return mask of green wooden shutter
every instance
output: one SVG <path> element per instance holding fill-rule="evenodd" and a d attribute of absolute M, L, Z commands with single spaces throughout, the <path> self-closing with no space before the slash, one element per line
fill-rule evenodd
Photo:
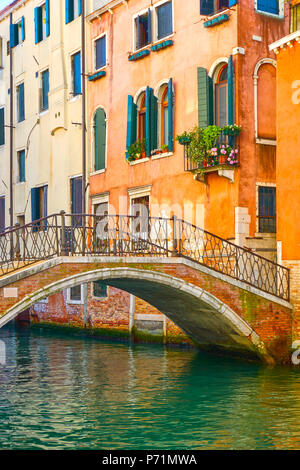
<path fill-rule="evenodd" d="M 42 7 L 37 7 L 34 9 L 35 21 L 35 42 L 36 44 L 43 40 L 43 25 L 42 21 L 43 21 L 42 15 L 43 15 Z"/>
<path fill-rule="evenodd" d="M 127 132 L 126 149 L 128 150 L 129 147 L 136 141 L 137 131 L 137 107 L 131 95 L 128 95 L 128 103 L 127 124 Z M 128 157 L 127 153 L 126 155 L 126 159 Z"/>
<path fill-rule="evenodd" d="M 22 41 L 26 40 L 25 39 L 25 20 L 24 15 L 21 19 L 21 25 Z"/>
<path fill-rule="evenodd" d="M 232 56 L 229 57 L 228 66 L 228 124 L 234 124 L 234 73 L 233 60 Z"/>
<path fill-rule="evenodd" d="M 79 4 L 78 2 L 78 11 L 79 17 L 82 13 L 82 1 L 80 0 L 78 0 Z"/>
<path fill-rule="evenodd" d="M 152 103 L 153 99 L 152 100 L 153 94 L 153 89 L 147 86 L 146 91 L 146 96 L 145 100 L 146 104 L 146 155 L 149 156 L 151 155 L 151 150 L 152 146 L 151 139 L 151 118 L 152 110 L 151 112 L 152 107 Z"/>
<path fill-rule="evenodd" d="M 214 119 L 213 116 L 213 83 L 212 78 L 208 77 L 207 72 L 205 68 L 200 67 L 198 70 L 198 123 L 199 127 L 206 127 L 213 124 Z"/>
<path fill-rule="evenodd" d="M 229 7 L 231 7 L 237 4 L 238 2 L 238 0 L 229 0 Z"/>
<path fill-rule="evenodd" d="M 150 7 L 148 10 L 147 27 L 148 25 L 148 44 L 152 42 L 152 13 Z"/>
<path fill-rule="evenodd" d="M 35 221 L 40 219 L 40 189 L 38 188 L 32 188 L 31 191 L 31 208 L 32 222 L 36 222 Z M 33 232 L 36 232 L 38 229 L 38 224 L 33 227 Z"/>
<path fill-rule="evenodd" d="M 103 170 L 106 166 L 106 115 L 103 109 L 99 108 L 96 112 L 95 119 L 95 132 L 94 136 L 95 144 L 95 171 Z"/>
<path fill-rule="evenodd" d="M 18 26 L 18 24 L 11 24 L 10 27 L 10 47 L 12 48 L 16 47 L 19 43 Z"/>
<path fill-rule="evenodd" d="M 4 145 L 5 141 L 5 113 L 4 108 L 1 108 L 0 111 L 0 145 Z"/>
<path fill-rule="evenodd" d="M 173 152 L 174 148 L 174 123 L 173 102 L 173 81 L 174 80 L 170 79 L 168 85 L 168 150 L 169 152 Z"/>
<path fill-rule="evenodd" d="M 49 37 L 50 35 L 50 0 L 46 0 L 45 6 L 46 10 L 46 36 Z"/>
<path fill-rule="evenodd" d="M 152 94 L 151 116 L 151 150 L 156 150 L 158 147 L 158 101 L 157 97 Z"/>

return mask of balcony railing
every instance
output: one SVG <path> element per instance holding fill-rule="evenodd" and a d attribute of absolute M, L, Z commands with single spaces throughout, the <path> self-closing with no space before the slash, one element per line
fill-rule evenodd
<path fill-rule="evenodd" d="M 300 3 L 299 5 L 291 6 L 290 9 L 290 33 L 292 33 L 298 31 L 300 28 Z"/>
<path fill-rule="evenodd" d="M 184 149 L 185 171 L 189 171 L 193 172 L 199 170 L 205 173 L 221 167 L 232 168 L 239 166 L 240 162 L 240 135 L 232 136 L 226 135 L 222 132 L 215 146 L 207 152 L 204 158 L 199 156 L 199 160 L 196 155 L 191 156 L 190 147 L 189 143 L 184 143 Z"/>

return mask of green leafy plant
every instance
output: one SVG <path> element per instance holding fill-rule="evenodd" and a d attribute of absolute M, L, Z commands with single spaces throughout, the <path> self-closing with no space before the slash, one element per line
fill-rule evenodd
<path fill-rule="evenodd" d="M 235 136 L 239 135 L 241 131 L 241 127 L 235 124 L 231 124 L 233 125 L 227 125 L 222 128 L 223 133 L 226 135 L 231 136 Z"/>
<path fill-rule="evenodd" d="M 145 146 L 146 144 L 145 139 L 141 139 L 143 140 L 138 140 L 132 144 L 130 146 L 127 150 L 127 161 L 130 162 L 135 161 L 145 156 Z"/>
<path fill-rule="evenodd" d="M 182 145 L 191 143 L 192 138 L 191 133 L 186 131 L 182 133 L 184 134 L 178 135 L 177 134 L 176 141 L 177 141 Z"/>
<path fill-rule="evenodd" d="M 220 137 L 222 132 L 226 136 L 237 136 L 241 131 L 241 127 L 235 124 L 222 127 L 212 125 L 205 128 L 196 126 L 192 131 L 188 132 L 186 131 L 182 134 L 177 136 L 176 140 L 183 145 L 188 145 L 188 157 L 190 160 L 200 164 L 199 167 L 215 166 L 223 160 L 223 164 L 228 164 L 232 165 L 237 163 L 237 151 L 230 144 L 223 141 Z"/>

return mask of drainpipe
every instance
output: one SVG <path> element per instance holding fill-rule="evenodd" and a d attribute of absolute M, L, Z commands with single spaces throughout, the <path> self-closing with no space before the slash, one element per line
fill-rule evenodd
<path fill-rule="evenodd" d="M 10 191 L 10 206 L 9 210 L 10 214 L 10 227 L 13 227 L 14 223 L 13 211 L 14 207 L 13 194 L 13 129 L 13 117 L 14 119 L 13 112 L 13 49 L 10 44 L 10 183 L 9 187 Z M 13 20 L 11 12 L 10 15 L 10 25 L 12 25 Z"/>
<path fill-rule="evenodd" d="M 85 0 L 81 0 L 81 9 L 82 7 L 81 16 L 81 30 L 82 42 L 81 46 L 82 56 L 82 213 L 85 214 L 86 212 L 86 77 L 85 79 L 86 72 L 86 68 L 85 64 L 86 60 L 85 45 Z"/>

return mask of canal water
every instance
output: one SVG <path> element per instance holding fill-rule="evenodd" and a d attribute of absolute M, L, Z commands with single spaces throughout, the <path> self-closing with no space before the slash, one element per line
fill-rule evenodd
<path fill-rule="evenodd" d="M 33 329 L 16 331 L 12 327 L 0 331 L 1 346 L 6 345 L 6 365 L 0 365 L 0 449 L 194 449 L 300 449 L 300 375 L 297 370 L 283 367 L 272 367 L 225 358 L 206 355 L 193 350 L 181 349 L 168 349 L 162 346 L 130 345 L 105 342 L 94 338 L 85 338 Z"/>

